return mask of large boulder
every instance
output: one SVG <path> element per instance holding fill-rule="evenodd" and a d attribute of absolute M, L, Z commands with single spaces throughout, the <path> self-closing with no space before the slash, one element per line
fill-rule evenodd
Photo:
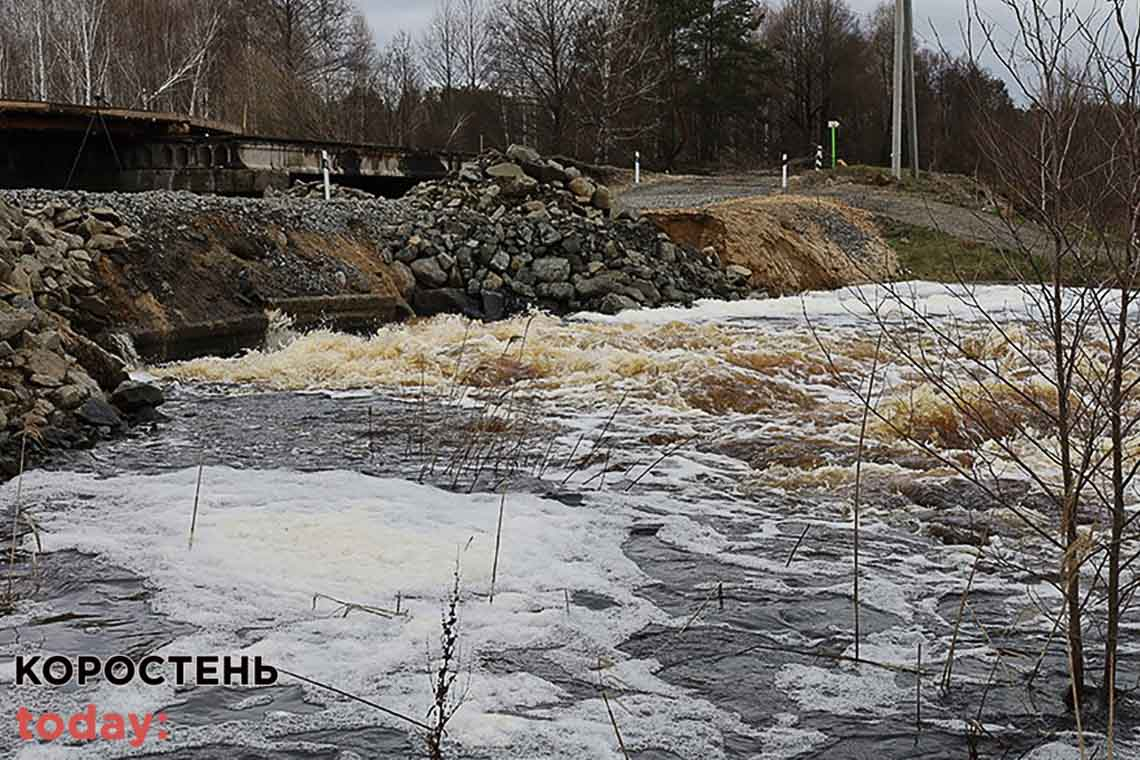
<path fill-rule="evenodd" d="M 591 201 L 597 189 L 596 185 L 592 182 L 584 177 L 579 176 L 569 182 L 568 189 L 577 197 Z"/>
<path fill-rule="evenodd" d="M 537 281 L 551 283 L 565 281 L 570 277 L 571 265 L 568 259 L 560 257 L 544 257 L 535 260 L 532 264 L 532 268 Z"/>
<path fill-rule="evenodd" d="M 438 287 L 447 283 L 448 279 L 448 274 L 440 265 L 435 256 L 430 258 L 420 259 L 411 263 L 411 270 L 418 281 L 427 287 Z"/>
<path fill-rule="evenodd" d="M 631 298 L 617 293 L 610 293 L 603 298 L 599 306 L 599 310 L 605 314 L 616 314 L 624 310 L 631 309 L 636 309 L 641 306 Z"/>
<path fill-rule="evenodd" d="M 389 267 L 395 287 L 404 299 L 408 300 L 411 296 L 416 284 L 416 278 L 412 269 L 401 261 L 394 261 Z"/>
<path fill-rule="evenodd" d="M 70 333 L 65 336 L 66 348 L 87 374 L 104 390 L 111 391 L 129 379 L 125 364 L 121 359 L 85 337 L 74 333 Z"/>
<path fill-rule="evenodd" d="M 460 313 L 477 318 L 481 316 L 480 310 L 476 303 L 466 291 L 458 288 L 435 288 L 433 289 L 417 289 L 414 295 L 412 305 L 418 315 L 423 316 L 432 316 L 443 313 Z"/>
<path fill-rule="evenodd" d="M 124 422 L 116 409 L 101 398 L 93 397 L 83 402 L 75 411 L 75 416 L 85 424 L 96 427 L 119 428 Z"/>
<path fill-rule="evenodd" d="M 156 386 L 146 383 L 128 380 L 117 387 L 111 396 L 111 402 L 119 409 L 129 414 L 135 414 L 146 409 L 152 409 L 162 405 L 165 400 L 163 392 Z"/>
<path fill-rule="evenodd" d="M 624 290 L 627 278 L 620 272 L 604 272 L 592 277 L 576 277 L 574 283 L 576 289 L 580 297 L 584 299 L 589 299 Z"/>
<path fill-rule="evenodd" d="M 58 353 L 42 349 L 33 349 L 22 353 L 25 374 L 29 374 L 31 383 L 39 386 L 52 387 L 62 385 L 69 368 L 69 362 Z"/>
<path fill-rule="evenodd" d="M 17 336 L 30 327 L 35 321 L 35 315 L 31 311 L 21 310 L 9 310 L 0 308 L 0 340 L 8 340 Z"/>
<path fill-rule="evenodd" d="M 541 161 L 541 157 L 537 150 L 530 147 L 518 144 L 513 144 L 508 147 L 506 153 L 507 157 L 518 163 L 528 162 L 531 163 L 537 163 Z"/>
<path fill-rule="evenodd" d="M 490 166 L 486 171 L 487 175 L 496 180 L 503 194 L 510 196 L 525 195 L 537 187 L 538 181 L 527 174 L 519 164 L 510 162 L 506 162 Z"/>

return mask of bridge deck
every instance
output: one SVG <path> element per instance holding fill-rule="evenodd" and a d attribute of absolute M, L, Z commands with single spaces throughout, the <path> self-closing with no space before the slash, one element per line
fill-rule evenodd
<path fill-rule="evenodd" d="M 0 130 L 24 130 L 85 131 L 96 113 L 102 116 L 109 130 L 113 133 L 144 135 L 235 135 L 243 133 L 241 127 L 230 123 L 181 114 L 110 107 L 98 107 L 59 103 L 0 99 Z"/>
<path fill-rule="evenodd" d="M 392 181 L 412 182 L 444 176 L 470 157 L 464 154 L 373 144 L 249 135 L 236 125 L 178 114 L 52 103 L 0 100 L 0 187 L 62 187 L 71 182 L 70 187 L 97 190 L 117 189 L 126 190 L 175 189 L 232 194 L 257 194 L 269 187 L 284 189 L 298 175 L 320 175 L 322 151 L 329 153 L 334 180 L 359 186 Z M 97 115 L 103 122 L 92 122 Z"/>

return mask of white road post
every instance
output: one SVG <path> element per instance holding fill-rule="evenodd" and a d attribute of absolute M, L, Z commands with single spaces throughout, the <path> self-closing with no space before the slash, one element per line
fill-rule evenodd
<path fill-rule="evenodd" d="M 329 167 L 330 161 L 328 152 L 326 150 L 322 150 L 321 155 L 321 160 L 323 176 L 323 182 L 324 198 L 327 202 L 331 198 L 330 175 Z"/>
<path fill-rule="evenodd" d="M 640 184 L 640 178 L 641 174 L 640 167 L 640 151 L 635 151 L 634 181 L 635 184 Z"/>
<path fill-rule="evenodd" d="M 782 153 L 782 167 L 781 184 L 782 190 L 786 191 L 788 187 L 788 157 L 786 153 Z"/>

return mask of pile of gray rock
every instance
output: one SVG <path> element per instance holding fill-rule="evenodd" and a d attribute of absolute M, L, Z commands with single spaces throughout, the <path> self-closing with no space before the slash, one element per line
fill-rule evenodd
<path fill-rule="evenodd" d="M 18 466 L 22 435 L 27 435 L 32 456 L 43 446 L 75 446 L 90 443 L 99 436 L 122 430 L 126 420 L 150 418 L 163 397 L 158 389 L 129 381 L 123 362 L 87 336 L 109 324 L 109 308 L 99 293 L 98 266 L 102 257 L 126 252 L 134 236 L 114 211 L 102 207 L 83 212 L 59 203 L 28 210 L 0 201 L 0 477 L 12 475 Z"/>
<path fill-rule="evenodd" d="M 511 146 L 505 154 L 487 153 L 467 165 L 452 179 L 420 184 L 400 202 L 404 209 L 401 219 L 384 230 L 386 253 L 415 309 L 422 314 L 459 310 L 493 319 L 533 303 L 558 313 L 588 310 L 615 313 L 625 309 L 687 303 L 706 297 L 732 299 L 747 295 L 750 272 L 739 267 L 724 268 L 712 250 L 698 251 L 673 244 L 651 221 L 617 208 L 607 187 L 524 146 Z"/>

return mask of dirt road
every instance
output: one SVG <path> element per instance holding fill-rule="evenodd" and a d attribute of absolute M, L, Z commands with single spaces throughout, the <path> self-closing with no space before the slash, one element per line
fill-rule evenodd
<path fill-rule="evenodd" d="M 1046 245 L 1049 237 L 1041 227 L 1022 222 L 1015 232 L 996 214 L 976 210 L 889 188 L 881 188 L 849 182 L 803 187 L 793 178 L 789 192 L 801 196 L 834 199 L 896 222 L 935 229 L 957 238 L 1005 248 L 1018 248 L 1017 239 L 1036 248 Z M 697 208 L 733 198 L 755 195 L 768 195 L 781 192 L 779 176 L 755 173 L 710 177 L 686 176 L 660 179 L 625 190 L 619 197 L 623 205 L 640 210 L 667 208 Z"/>

